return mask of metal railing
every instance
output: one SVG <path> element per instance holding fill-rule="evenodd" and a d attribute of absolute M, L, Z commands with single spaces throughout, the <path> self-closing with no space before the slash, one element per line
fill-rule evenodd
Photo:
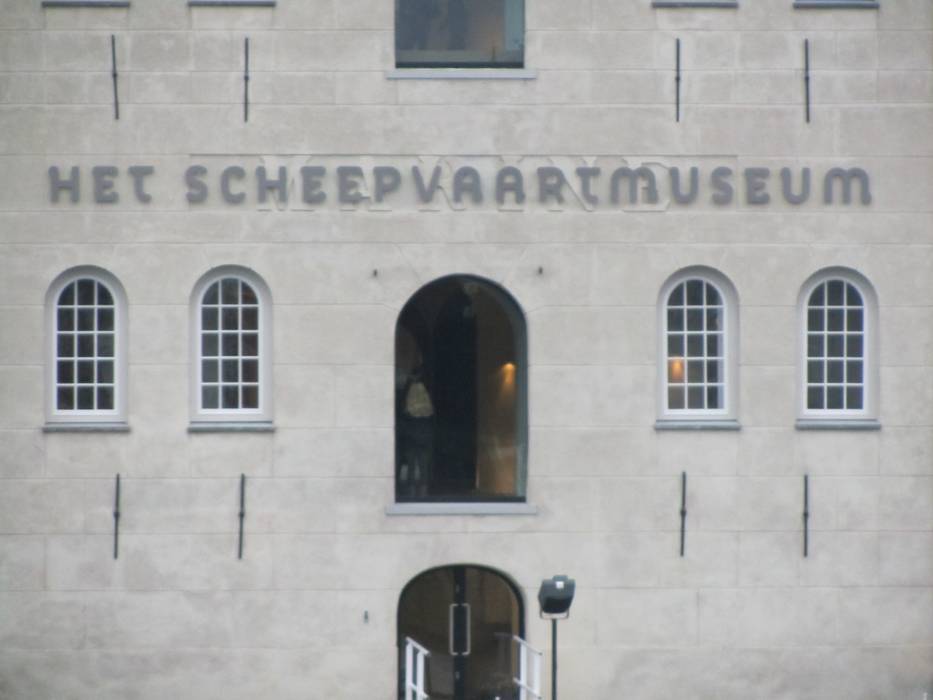
<path fill-rule="evenodd" d="M 502 642 L 512 642 L 516 644 L 518 667 L 518 676 L 511 679 L 519 691 L 519 700 L 542 700 L 541 687 L 541 674 L 543 654 L 531 646 L 523 639 L 516 635 L 498 633 L 494 635 Z"/>
<path fill-rule="evenodd" d="M 405 637 L 405 675 L 404 700 L 429 700 L 425 685 L 425 661 L 430 656 L 430 652 L 411 638 Z"/>

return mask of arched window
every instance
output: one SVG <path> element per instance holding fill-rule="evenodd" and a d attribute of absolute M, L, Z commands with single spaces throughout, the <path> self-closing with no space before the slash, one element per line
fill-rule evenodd
<path fill-rule="evenodd" d="M 99 268 L 87 266 L 66 271 L 53 282 L 48 291 L 46 302 L 49 343 L 47 417 L 49 425 L 92 423 L 98 427 L 105 423 L 126 424 L 126 325 L 126 297 L 122 286 L 114 276 Z"/>
<path fill-rule="evenodd" d="M 737 413 L 737 297 L 733 286 L 723 275 L 709 268 L 696 267 L 682 270 L 670 278 L 662 288 L 659 300 L 662 360 L 659 364 L 661 394 L 658 427 L 678 427 L 685 422 L 701 422 L 714 427 L 732 427 Z"/>
<path fill-rule="evenodd" d="M 877 393 L 875 352 L 876 305 L 874 292 L 867 280 L 853 271 L 840 268 L 819 271 L 804 284 L 799 301 L 801 321 L 800 416 L 805 428 L 810 420 L 819 425 L 821 421 L 839 419 L 872 419 L 876 417 Z"/>
<path fill-rule="evenodd" d="M 192 298 L 193 376 L 192 407 L 193 427 L 213 427 L 226 422 L 268 424 L 271 420 L 271 317 L 271 298 L 265 283 L 254 273 L 244 268 L 227 266 L 212 270 L 196 284 Z"/>
<path fill-rule="evenodd" d="M 396 328 L 396 501 L 522 501 L 525 497 L 525 469 L 527 434 L 526 401 L 526 338 L 524 317 L 516 301 L 499 286 L 478 277 L 455 275 L 431 282 L 415 294 L 401 311 Z"/>

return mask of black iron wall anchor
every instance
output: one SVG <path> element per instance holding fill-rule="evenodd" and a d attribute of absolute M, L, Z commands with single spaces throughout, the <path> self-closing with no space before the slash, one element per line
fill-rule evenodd
<path fill-rule="evenodd" d="M 115 485 L 115 497 L 113 514 L 114 522 L 113 558 L 116 560 L 118 558 L 119 530 L 119 520 L 121 515 L 120 510 L 120 495 L 121 487 L 120 476 L 119 472 L 116 476 Z"/>
<path fill-rule="evenodd" d="M 687 476 L 685 471 L 682 472 L 681 485 L 681 507 L 679 512 L 680 514 L 680 556 L 685 557 L 685 526 L 687 513 L 686 506 Z"/>
<path fill-rule="evenodd" d="M 238 559 L 243 559 L 243 554 L 244 520 L 245 518 L 245 485 L 246 481 L 245 474 L 241 474 L 240 485 L 240 505 L 238 514 L 239 522 L 238 553 Z"/>
<path fill-rule="evenodd" d="M 810 515 L 809 504 L 809 484 L 808 475 L 804 474 L 803 509 L 803 556 L 808 558 L 809 542 L 809 519 Z"/>
<path fill-rule="evenodd" d="M 114 112 L 115 120 L 119 120 L 119 107 L 118 84 L 118 75 L 116 54 L 115 41 L 115 35 L 111 35 L 111 47 L 112 69 L 112 77 L 114 101 Z"/>
<path fill-rule="evenodd" d="M 250 79 L 249 68 L 249 39 L 247 36 L 244 40 L 244 122 L 248 122 L 249 112 L 249 83 Z"/>
<path fill-rule="evenodd" d="M 678 123 L 680 120 L 681 88 L 682 77 L 681 76 L 681 42 L 678 37 L 676 40 L 676 55 L 675 78 L 675 90 L 676 94 L 675 101 L 675 119 Z"/>
<path fill-rule="evenodd" d="M 810 123 L 810 80 L 810 62 L 809 39 L 804 39 L 804 79 L 805 101 L 805 119 L 807 123 Z"/>

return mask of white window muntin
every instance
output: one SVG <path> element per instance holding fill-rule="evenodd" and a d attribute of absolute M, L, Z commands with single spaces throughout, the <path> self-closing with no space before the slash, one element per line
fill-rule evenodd
<path fill-rule="evenodd" d="M 806 419 L 858 419 L 873 418 L 876 414 L 876 362 L 875 303 L 873 289 L 864 277 L 843 267 L 818 272 L 812 276 L 802 288 L 798 305 L 800 336 L 798 352 L 798 397 L 799 415 Z M 809 389 L 822 386 L 826 397 L 830 388 L 843 393 L 843 408 L 831 408 L 827 406 L 828 400 L 824 397 L 823 408 L 810 408 Z M 848 387 L 861 388 L 861 408 L 847 407 L 846 391 Z M 843 296 L 840 303 L 828 298 L 829 283 L 841 283 Z M 823 362 L 822 372 L 823 382 L 811 380 L 810 362 Z M 822 311 L 822 329 L 814 328 L 811 311 Z M 822 355 L 810 354 L 814 347 L 810 342 L 820 338 Z M 857 357 L 849 351 L 853 340 L 859 341 L 861 356 Z M 811 302 L 821 288 L 824 294 L 822 303 L 811 308 Z M 830 336 L 843 339 L 841 348 L 830 348 Z M 849 381 L 850 370 L 860 370 L 860 380 Z M 849 295 L 850 288 L 860 297 L 860 303 L 850 302 Z M 861 323 L 861 330 L 851 327 L 853 321 Z M 841 319 L 841 328 L 839 320 L 830 323 L 831 314 Z M 842 381 L 836 381 L 840 369 L 842 373 Z M 836 365 L 831 378 L 830 367 Z"/>
<path fill-rule="evenodd" d="M 726 277 L 712 268 L 698 266 L 682 270 L 671 277 L 662 287 L 658 302 L 659 318 L 659 394 L 658 401 L 660 421 L 719 420 L 736 418 L 737 410 L 737 386 L 735 363 L 737 348 L 737 303 L 734 288 Z M 685 297 L 690 282 L 702 284 L 703 294 L 699 303 L 689 303 L 697 300 Z M 704 393 L 703 408 L 690 407 L 688 396 L 691 387 Z M 672 406 L 671 388 L 684 388 L 685 396 L 683 407 Z M 683 311 L 683 328 L 678 326 L 669 312 L 676 307 Z M 683 338 L 683 355 L 677 355 L 670 342 L 679 336 Z M 708 408 L 710 391 L 715 391 L 719 401 L 719 407 Z M 681 288 L 685 291 L 680 305 L 671 297 Z M 702 373 L 691 367 L 691 363 L 703 362 Z M 702 318 L 702 323 L 688 322 L 689 315 Z M 710 323 L 711 313 L 718 321 L 718 328 Z M 716 373 L 715 377 L 710 375 L 711 364 Z M 691 353 L 691 340 L 694 346 Z"/>
<path fill-rule="evenodd" d="M 127 317 L 125 292 L 117 279 L 104 270 L 89 265 L 65 271 L 50 285 L 46 299 L 47 331 L 46 414 L 48 423 L 123 423 L 126 419 L 126 387 Z"/>
<path fill-rule="evenodd" d="M 236 266 L 224 266 L 211 271 L 196 284 L 192 297 L 192 375 L 191 408 L 193 422 L 271 421 L 271 307 L 269 291 L 262 279 L 250 270 Z"/>

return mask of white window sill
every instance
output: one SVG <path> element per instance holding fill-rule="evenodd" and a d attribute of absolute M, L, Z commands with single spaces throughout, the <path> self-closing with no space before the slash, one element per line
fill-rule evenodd
<path fill-rule="evenodd" d="M 45 424 L 42 428 L 42 432 L 47 433 L 126 433 L 130 432 L 130 426 L 124 422 L 102 422 L 50 422 Z"/>
<path fill-rule="evenodd" d="M 130 4 L 129 0 L 44 0 L 41 4 L 41 8 L 129 8 Z"/>
<path fill-rule="evenodd" d="M 188 7 L 275 7 L 276 5 L 276 0 L 188 0 Z"/>
<path fill-rule="evenodd" d="M 713 9 L 726 9 L 737 8 L 738 4 L 737 0 L 655 0 L 651 3 L 653 8 L 690 8 Z"/>
<path fill-rule="evenodd" d="M 529 80 L 536 79 L 539 71 L 532 69 L 462 68 L 403 68 L 386 71 L 386 78 L 392 80 L 408 80 L 412 79 L 435 80 Z"/>
<path fill-rule="evenodd" d="M 796 421 L 795 426 L 797 430 L 840 430 L 863 431 L 872 431 L 881 429 L 881 425 L 879 421 L 875 419 L 850 419 L 828 418 L 824 419 L 818 418 L 801 418 Z"/>
<path fill-rule="evenodd" d="M 856 0 L 796 0 L 793 5 L 794 9 L 879 9 L 879 3 L 874 1 L 864 2 Z"/>
<path fill-rule="evenodd" d="M 275 431 L 275 425 L 270 421 L 196 421 L 189 424 L 188 429 L 188 433 L 215 433 L 219 432 L 242 433 L 267 433 Z"/>
<path fill-rule="evenodd" d="M 691 431 L 695 430 L 706 431 L 737 431 L 741 429 L 739 422 L 733 419 L 659 419 L 654 423 L 655 430 L 662 431 Z"/>
<path fill-rule="evenodd" d="M 536 515 L 538 511 L 535 506 L 525 503 L 512 502 L 502 503 L 491 502 L 483 503 L 446 503 L 406 502 L 392 504 L 386 508 L 386 515 L 393 516 L 456 516 L 469 515 L 492 516 L 523 516 Z"/>

